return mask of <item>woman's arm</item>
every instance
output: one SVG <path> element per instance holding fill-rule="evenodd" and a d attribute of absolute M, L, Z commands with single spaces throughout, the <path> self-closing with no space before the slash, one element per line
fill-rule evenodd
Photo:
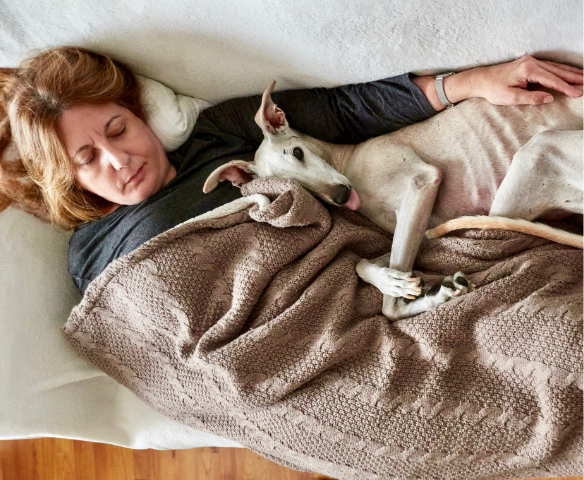
<path fill-rule="evenodd" d="M 272 99 L 284 112 L 291 127 L 301 132 L 332 143 L 356 144 L 369 139 L 427 119 L 445 108 L 437 96 L 434 76 L 417 77 L 411 74 L 404 74 L 398 76 L 376 81 L 330 88 L 319 88 L 273 92 Z M 486 67 L 476 67 L 445 78 L 444 85 L 447 98 L 454 103 L 473 97 L 482 97 L 495 104 L 502 105 L 536 104 L 543 103 L 547 93 L 527 89 L 528 83 L 538 83 L 576 97 L 583 94 L 567 83 L 582 84 L 582 70 L 575 67 L 544 61 L 525 56 L 513 62 Z M 203 111 L 195 128 L 210 133 L 219 133 L 237 137 L 247 142 L 250 148 L 257 148 L 263 139 L 261 129 L 255 124 L 254 117 L 261 103 L 261 95 L 229 100 Z"/>
<path fill-rule="evenodd" d="M 412 82 L 413 74 L 404 74 L 395 77 L 364 83 L 347 85 L 331 88 L 317 88 L 279 91 L 273 92 L 271 96 L 276 105 L 284 111 L 291 127 L 301 132 L 332 143 L 356 144 L 368 139 L 424 120 L 436 114 L 434 110 L 418 86 Z M 254 118 L 261 104 L 261 95 L 229 100 L 203 111 L 196 124 L 195 130 L 205 129 L 209 133 L 215 132 L 235 136 L 243 139 L 256 149 L 263 139 L 262 131 L 255 123 Z"/>
<path fill-rule="evenodd" d="M 538 84 L 573 97 L 579 97 L 583 93 L 568 84 L 583 84 L 583 71 L 578 68 L 553 62 L 539 60 L 527 55 L 512 62 L 486 67 L 478 67 L 463 71 L 455 75 L 444 78 L 443 83 L 446 96 L 450 102 L 456 103 L 469 98 L 478 97 L 484 98 L 496 105 L 517 105 L 530 104 L 535 105 L 553 101 L 553 97 L 547 93 L 535 90 L 527 90 L 528 84 Z M 439 111 L 445 108 L 437 95 L 434 75 L 416 77 L 412 80 L 424 93 L 429 102 L 435 110 Z"/>

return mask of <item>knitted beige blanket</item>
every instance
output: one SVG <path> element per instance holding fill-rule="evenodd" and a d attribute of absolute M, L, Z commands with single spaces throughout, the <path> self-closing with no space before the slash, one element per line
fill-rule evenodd
<path fill-rule="evenodd" d="M 74 308 L 62 332 L 78 353 L 130 389 L 158 411 L 195 428 L 235 440 L 263 456 L 295 470 L 320 472 L 341 479 L 502 479 L 582 475 L 582 251 L 516 232 L 468 230 L 455 236 L 428 241 L 421 250 L 415 269 L 428 285 L 460 269 L 469 273 L 478 290 L 415 317 L 392 323 L 381 315 L 382 294 L 356 276 L 355 265 L 361 257 L 374 258 L 390 251 L 392 237 L 355 212 L 323 205 L 292 181 L 271 179 L 253 181 L 242 188 L 244 198 L 164 232 L 113 263 L 90 285 L 81 303 Z"/>

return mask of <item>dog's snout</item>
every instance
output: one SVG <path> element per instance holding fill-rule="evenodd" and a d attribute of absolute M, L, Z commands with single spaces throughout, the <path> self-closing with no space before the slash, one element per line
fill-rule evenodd
<path fill-rule="evenodd" d="M 351 188 L 343 184 L 340 184 L 335 187 L 332 197 L 333 202 L 338 205 L 343 205 L 349 200 L 351 193 Z"/>

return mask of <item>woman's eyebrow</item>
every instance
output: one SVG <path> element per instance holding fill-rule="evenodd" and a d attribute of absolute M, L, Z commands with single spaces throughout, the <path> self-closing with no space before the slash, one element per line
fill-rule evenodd
<path fill-rule="evenodd" d="M 108 130 L 113 120 L 121 116 L 122 115 L 118 115 L 111 117 L 104 127 L 104 134 L 108 135 L 107 134 Z M 77 157 L 78 154 L 82 151 L 86 149 L 90 148 L 90 145 L 84 145 L 77 150 L 73 156 L 73 158 Z"/>

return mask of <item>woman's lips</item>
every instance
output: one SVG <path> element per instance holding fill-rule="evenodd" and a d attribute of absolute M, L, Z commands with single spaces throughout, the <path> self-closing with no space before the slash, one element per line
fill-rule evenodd
<path fill-rule="evenodd" d="M 143 165 L 128 181 L 127 184 L 140 181 L 142 178 L 143 171 L 144 165 Z"/>

